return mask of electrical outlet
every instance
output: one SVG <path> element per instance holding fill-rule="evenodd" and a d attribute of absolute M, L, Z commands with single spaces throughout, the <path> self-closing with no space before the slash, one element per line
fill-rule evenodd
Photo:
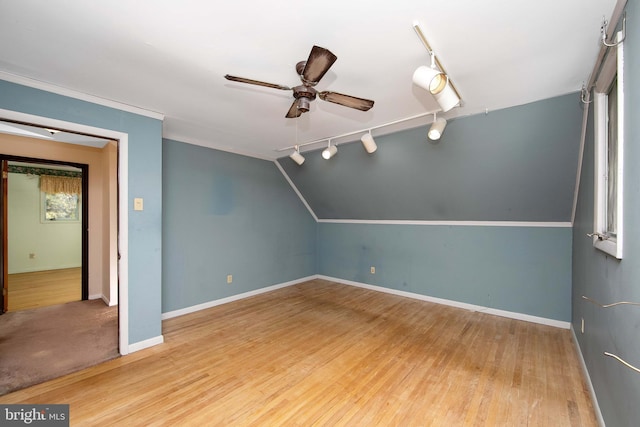
<path fill-rule="evenodd" d="M 375 274 L 376 273 L 376 269 L 375 266 L 371 266 L 370 268 L 370 272 L 371 274 Z"/>
<path fill-rule="evenodd" d="M 228 275 L 227 276 L 227 283 L 230 284 L 232 283 L 233 279 L 232 275 L 230 274 Z"/>
<path fill-rule="evenodd" d="M 584 318 L 581 318 L 581 333 L 583 333 L 584 335 L 585 329 L 585 325 Z"/>

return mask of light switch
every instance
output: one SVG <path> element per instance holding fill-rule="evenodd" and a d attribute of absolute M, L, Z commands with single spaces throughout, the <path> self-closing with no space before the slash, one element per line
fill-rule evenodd
<path fill-rule="evenodd" d="M 134 210 L 137 211 L 143 211 L 143 198 L 134 198 Z"/>

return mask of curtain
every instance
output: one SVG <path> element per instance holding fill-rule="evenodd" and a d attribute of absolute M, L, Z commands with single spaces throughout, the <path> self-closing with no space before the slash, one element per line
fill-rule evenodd
<path fill-rule="evenodd" d="M 40 188 L 42 192 L 56 194 L 54 193 L 60 193 L 73 194 L 82 195 L 82 178 L 72 177 L 41 175 L 40 178 Z"/>

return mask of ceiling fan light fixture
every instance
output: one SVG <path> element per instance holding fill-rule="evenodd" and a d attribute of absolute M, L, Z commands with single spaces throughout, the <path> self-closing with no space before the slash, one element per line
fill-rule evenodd
<path fill-rule="evenodd" d="M 369 133 L 364 134 L 361 138 L 361 141 L 366 152 L 370 154 L 374 153 L 377 149 L 377 145 L 371 134 L 370 130 Z"/>
<path fill-rule="evenodd" d="M 434 140 L 434 141 L 439 140 L 446 126 L 447 122 L 443 117 L 436 118 L 435 119 L 430 128 L 427 135 L 429 139 Z M 434 116 L 435 117 L 435 113 Z"/>
<path fill-rule="evenodd" d="M 332 146 L 329 140 L 328 146 L 322 153 L 322 157 L 327 160 L 331 159 L 337 152 L 337 146 L 335 145 Z"/>
<path fill-rule="evenodd" d="M 310 108 L 310 99 L 306 97 L 299 97 L 297 101 L 297 109 L 303 112 L 308 112 Z"/>

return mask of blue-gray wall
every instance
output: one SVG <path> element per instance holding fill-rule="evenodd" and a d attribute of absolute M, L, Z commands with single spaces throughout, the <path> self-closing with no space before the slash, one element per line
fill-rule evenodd
<path fill-rule="evenodd" d="M 638 123 L 640 108 L 637 101 L 640 96 L 640 28 L 640 6 L 637 0 L 629 0 L 627 7 L 627 36 L 625 42 L 625 77 L 624 182 L 624 235 L 623 260 L 618 260 L 594 248 L 586 234 L 593 231 L 594 163 L 593 110 L 591 110 L 584 155 L 573 241 L 573 324 L 590 377 L 605 421 L 607 426 L 637 426 L 640 421 L 640 375 L 605 355 L 605 351 L 615 354 L 640 368 L 640 306 L 620 306 L 604 309 L 582 299 L 582 294 L 606 304 L 621 301 L 640 301 L 640 194 L 640 170 L 638 166 L 640 159 L 640 130 Z M 585 320 L 585 333 L 581 334 L 581 319 Z"/>
<path fill-rule="evenodd" d="M 161 233 L 162 191 L 161 185 L 162 165 L 162 121 L 122 111 L 0 80 L 0 108 L 13 111 L 127 133 L 129 145 L 128 156 L 129 163 L 128 178 L 129 197 L 144 197 L 145 211 L 133 211 L 132 199 L 129 204 L 129 263 L 129 343 L 134 343 L 161 336 Z"/>
<path fill-rule="evenodd" d="M 318 151 L 304 153 L 306 161 L 300 168 L 287 157 L 278 160 L 321 221 L 318 236 L 318 274 L 441 298 L 567 322 L 571 317 L 571 217 L 579 148 L 582 111 L 578 94 L 574 93 L 529 104 L 450 121 L 439 144 L 426 142 L 426 127 L 376 137 L 378 151 L 369 156 L 358 143 L 340 144 L 338 154 L 329 161 L 322 159 Z M 451 225 L 348 223 L 340 220 L 373 220 L 448 221 Z M 536 223 L 527 226 L 459 225 L 456 221 L 485 222 L 507 221 Z M 370 275 L 370 266 L 376 266 L 376 275 Z M 321 222 L 331 218 L 338 222 Z"/>
<path fill-rule="evenodd" d="M 316 242 L 317 224 L 273 162 L 261 160 L 164 139 L 163 150 L 163 189 L 164 193 L 163 224 L 163 278 L 162 311 L 167 312 L 188 307 L 233 295 L 309 276 L 316 273 Z M 233 283 L 228 285 L 225 278 L 232 273 Z"/>
<path fill-rule="evenodd" d="M 349 224 L 321 223 L 319 231 L 319 274 L 435 297 L 568 322 L 570 318 L 571 248 L 571 228 L 414 225 Z M 372 265 L 377 269 L 374 275 L 369 272 Z"/>
<path fill-rule="evenodd" d="M 567 222 L 571 220 L 572 206 L 578 158 L 582 112 L 578 94 L 571 94 L 525 105 L 452 120 L 448 124 L 438 145 L 426 141 L 426 126 L 375 138 L 379 149 L 372 155 L 367 154 L 359 142 L 339 145 L 337 155 L 329 161 L 322 159 L 319 151 L 303 153 L 307 161 L 300 167 L 287 157 L 278 159 L 319 219 L 491 221 Z"/>

